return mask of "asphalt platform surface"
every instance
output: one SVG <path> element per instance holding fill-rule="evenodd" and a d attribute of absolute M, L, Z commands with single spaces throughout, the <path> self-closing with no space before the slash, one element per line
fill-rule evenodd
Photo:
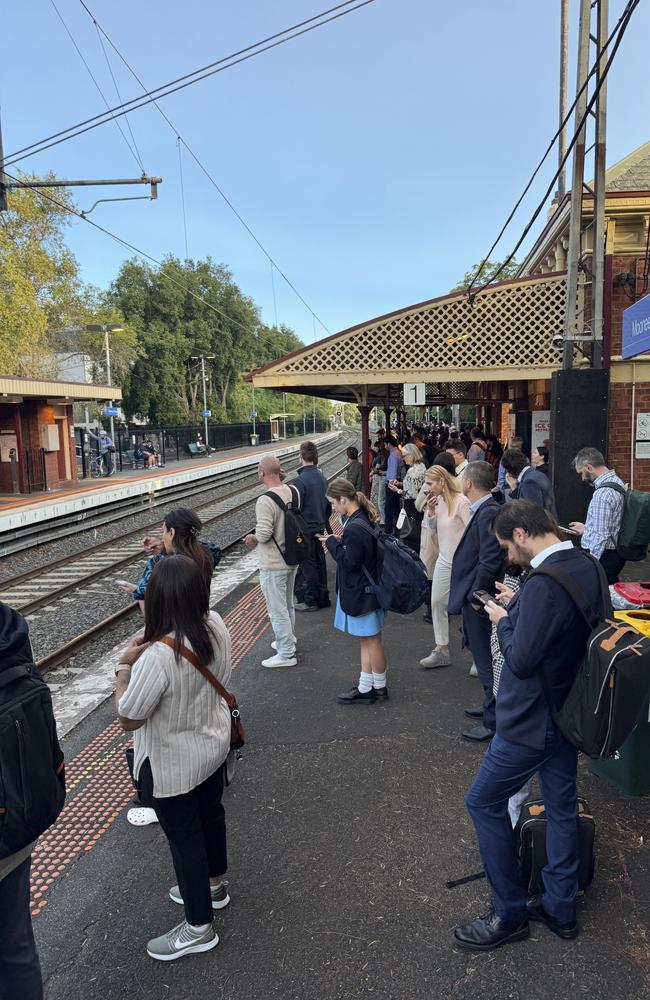
<path fill-rule="evenodd" d="M 388 659 L 390 700 L 370 706 L 339 706 L 334 695 L 358 679 L 358 642 L 332 629 L 333 609 L 298 616 L 299 666 L 275 670 L 261 668 L 260 660 L 271 653 L 268 628 L 239 663 L 234 682 L 249 737 L 233 783 L 225 794 L 229 838 L 231 906 L 215 915 L 220 944 L 209 953 L 168 963 L 152 961 L 145 952 L 146 941 L 178 923 L 183 913 L 166 895 L 175 880 L 167 844 L 157 825 L 139 829 L 127 825 L 125 807 L 52 883 L 47 904 L 34 920 L 49 1000 L 116 1000 L 120 998 L 332 1000 L 348 998 L 519 1000 L 584 997 L 629 1000 L 650 996 L 650 797 L 628 798 L 580 765 L 580 789 L 597 821 L 597 875 L 579 907 L 581 934 L 575 942 L 561 941 L 540 925 L 531 925 L 531 939 L 482 955 L 454 949 L 452 927 L 487 911 L 488 897 L 484 880 L 448 891 L 445 882 L 482 868 L 463 800 L 485 749 L 462 741 L 463 708 L 479 702 L 480 684 L 468 676 L 469 656 L 460 650 L 458 619 L 452 619 L 453 667 L 435 671 L 421 671 L 417 661 L 430 650 L 430 631 L 418 612 L 409 618 L 390 615 L 384 633 Z M 114 719 L 112 702 L 107 702 L 69 735 L 64 748 L 70 761 Z M 256 589 L 253 579 L 217 609 L 224 614 Z"/>

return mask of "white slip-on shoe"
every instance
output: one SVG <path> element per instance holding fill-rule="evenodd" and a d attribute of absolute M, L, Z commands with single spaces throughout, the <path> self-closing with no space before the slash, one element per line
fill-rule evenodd
<path fill-rule="evenodd" d="M 127 813 L 127 821 L 134 826 L 145 826 L 159 821 L 154 808 L 140 806 L 129 809 Z"/>

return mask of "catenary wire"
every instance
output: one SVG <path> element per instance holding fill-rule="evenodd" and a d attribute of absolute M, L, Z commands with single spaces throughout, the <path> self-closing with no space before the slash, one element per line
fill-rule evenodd
<path fill-rule="evenodd" d="M 497 278 L 512 260 L 539 215 L 575 144 L 582 128 L 588 117 L 600 87 L 596 91 L 584 116 L 544 196 L 543 200 L 525 229 L 522 237 L 513 251 L 489 279 L 491 280 L 481 285 L 476 292 L 472 291 L 490 257 L 506 230 L 561 133 L 567 124 L 583 92 L 587 87 L 591 78 L 597 70 L 601 56 L 599 52 L 596 60 L 586 79 L 540 161 L 494 242 L 472 278 L 467 293 L 470 298 L 482 291 Z M 601 52 L 606 51 L 619 31 L 612 57 L 632 15 L 640 0 L 629 0 L 615 27 L 602 47 Z M 611 56 L 603 71 L 603 77 L 607 74 L 611 60 Z"/>
<path fill-rule="evenodd" d="M 523 231 L 513 250 L 487 282 L 479 286 L 476 291 L 472 291 L 474 278 L 467 291 L 468 298 L 471 302 L 480 292 L 493 283 L 496 279 L 513 259 L 545 205 L 547 200 L 553 189 L 562 169 L 566 163 L 591 112 L 601 88 L 605 80 L 630 21 L 632 15 L 641 0 L 630 0 L 622 16 L 618 33 L 613 44 L 611 53 L 602 69 L 599 82 L 587 104 L 585 112 L 578 124 L 564 156 L 541 200 Z M 601 59 L 600 52 L 597 60 Z"/>
<path fill-rule="evenodd" d="M 273 282 L 273 274 L 274 268 L 285 282 L 324 330 L 328 333 L 331 332 L 314 311 L 285 273 L 280 267 L 212 175 L 154 97 L 153 103 L 176 137 L 185 147 L 191 157 L 254 241 L 260 250 L 270 262 Z M 82 6 L 92 20 L 97 30 L 103 34 L 105 39 L 142 89 L 147 94 L 147 89 L 144 82 L 97 20 L 92 12 L 84 1 L 80 0 Z M 273 283 L 273 293 L 276 327 L 277 325 L 277 307 L 275 303 L 275 286 Z"/>
<path fill-rule="evenodd" d="M 84 56 L 54 0 L 49 0 L 78 55 L 106 106 L 110 110 L 110 104 L 104 93 L 91 68 Z M 133 158 L 144 173 L 144 168 L 136 148 L 131 145 L 120 123 L 115 116 L 111 116 L 108 120 L 113 120 Z"/>
<path fill-rule="evenodd" d="M 114 88 L 119 101 L 123 101 L 117 82 L 116 78 L 114 73 L 100 32 L 97 25 L 95 25 L 98 39 L 104 56 L 109 73 L 113 82 Z M 143 177 L 146 173 L 144 163 L 137 144 L 130 122 L 129 116 L 125 115 L 125 122 L 127 127 L 142 169 Z"/>
<path fill-rule="evenodd" d="M 100 126 L 115 117 L 119 117 L 152 103 L 155 98 L 161 99 L 246 61 L 367 6 L 377 0 L 348 0 L 330 9 L 338 12 L 329 17 L 323 17 L 329 10 L 247 47 L 206 66 L 153 89 L 142 95 L 99 115 L 94 116 L 35 143 L 14 152 L 5 157 L 4 166 L 8 167 L 23 159 L 36 154 Z M 349 3 L 356 3 L 355 7 L 349 7 Z M 301 25 L 309 25 L 296 31 Z M 277 39 L 267 44 L 270 39 Z"/>
<path fill-rule="evenodd" d="M 177 142 L 181 195 L 182 213 L 185 250 L 185 260 L 189 259 L 188 245 L 187 226 L 186 211 L 184 189 L 183 173 L 181 143 L 181 137 L 177 135 Z"/>

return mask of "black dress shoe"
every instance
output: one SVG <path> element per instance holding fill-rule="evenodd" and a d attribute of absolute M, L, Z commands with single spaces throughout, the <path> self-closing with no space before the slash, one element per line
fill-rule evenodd
<path fill-rule="evenodd" d="M 318 605 L 309 605 L 304 602 L 300 602 L 298 603 L 294 603 L 294 610 L 301 612 L 307 612 L 318 611 L 319 609 Z"/>
<path fill-rule="evenodd" d="M 387 685 L 382 688 L 373 688 L 376 698 L 382 699 L 386 699 L 389 697 Z"/>
<path fill-rule="evenodd" d="M 455 944 L 462 949 L 477 951 L 489 951 L 508 943 L 527 938 L 529 934 L 529 927 L 528 918 L 524 917 L 520 923 L 513 923 L 504 921 L 492 912 L 469 923 L 455 928 L 454 932 Z"/>
<path fill-rule="evenodd" d="M 477 742 L 485 742 L 491 740 L 495 732 L 482 725 L 479 725 L 463 732 L 462 737 L 468 741 Z"/>
<path fill-rule="evenodd" d="M 470 708 L 464 709 L 465 716 L 471 719 L 483 719 L 483 707 L 478 707 L 476 708 Z"/>
<path fill-rule="evenodd" d="M 577 922 L 565 923 L 560 922 L 547 911 L 543 905 L 541 896 L 530 897 L 527 903 L 527 911 L 529 919 L 544 923 L 551 931 L 561 938 L 568 940 L 574 939 L 579 933 Z"/>
<path fill-rule="evenodd" d="M 337 695 L 337 702 L 344 704 L 373 704 L 377 698 L 373 688 L 369 692 L 363 693 L 359 691 L 358 687 L 354 686 L 350 690 Z"/>
<path fill-rule="evenodd" d="M 431 624 L 433 623 L 432 617 L 430 613 L 426 612 L 423 616 L 422 620 L 426 623 Z"/>

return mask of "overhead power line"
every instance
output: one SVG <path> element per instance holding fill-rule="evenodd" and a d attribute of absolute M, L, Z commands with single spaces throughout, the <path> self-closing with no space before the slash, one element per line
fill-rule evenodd
<path fill-rule="evenodd" d="M 204 164 L 155 98 L 152 102 L 175 136 L 179 145 L 179 159 L 181 143 L 232 212 L 254 241 L 260 250 L 270 262 L 272 279 L 275 269 L 312 316 L 329 335 L 330 330 L 315 312 L 275 260 Z M 105 39 L 142 89 L 146 95 L 147 89 L 144 82 L 97 20 L 92 12 L 84 1 L 79 1 L 92 20 L 97 30 L 103 34 Z M 277 327 L 277 306 L 275 306 L 275 287 L 273 283 L 273 293 L 276 325 Z M 183 196 L 183 213 L 185 218 L 184 195 Z"/>
<path fill-rule="evenodd" d="M 255 43 L 168 83 L 147 91 L 145 95 L 135 98 L 52 135 L 42 140 L 11 153 L 5 159 L 5 168 L 20 161 L 100 126 L 113 118 L 117 118 L 179 91 L 308 33 L 371 4 L 377 0 L 347 0 L 332 8 Z"/>
<path fill-rule="evenodd" d="M 110 104 L 92 70 L 80 49 L 68 26 L 54 0 L 49 0 L 71 42 L 108 110 L 110 110 Z M 134 139 L 133 140 L 133 146 L 129 141 L 120 123 L 113 114 L 110 119 L 114 122 L 130 152 L 143 174 L 146 172 Z M 130 127 L 127 116 L 126 122 L 130 131 Z"/>
<path fill-rule="evenodd" d="M 507 219 L 499 234 L 473 277 L 467 292 L 468 297 L 472 299 L 495 280 L 513 259 L 545 205 L 577 141 L 579 135 L 595 104 L 599 91 L 603 84 L 633 14 L 640 0 L 629 0 L 614 29 L 598 54 L 595 63 L 586 80 L 576 97 L 564 120 L 559 127 L 547 149 Z M 602 70 L 600 81 L 588 103 L 585 111 L 547 189 L 513 250 L 489 280 L 473 291 L 475 285 L 490 257 L 523 200 L 543 164 L 570 118 L 580 97 L 594 74 L 602 57 L 602 53 L 608 49 L 614 39 L 612 50 Z"/>

